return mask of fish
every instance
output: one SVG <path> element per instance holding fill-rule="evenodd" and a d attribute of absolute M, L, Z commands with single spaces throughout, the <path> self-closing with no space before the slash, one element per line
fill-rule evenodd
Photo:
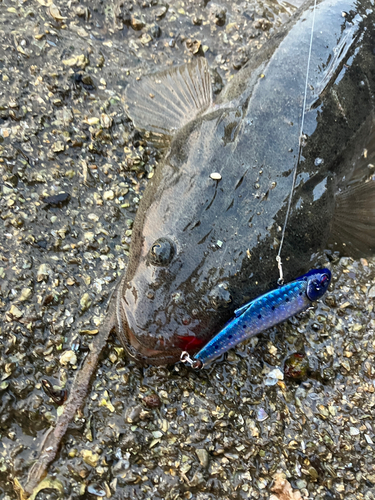
<path fill-rule="evenodd" d="M 274 289 L 280 274 L 276 260 L 291 191 L 293 195 L 281 254 L 284 272 L 288 281 L 307 272 L 322 256 L 344 253 L 354 256 L 373 254 L 375 247 L 375 207 L 374 184 L 375 147 L 374 124 L 375 66 L 375 17 L 369 0 L 322 0 L 314 10 L 312 2 L 306 3 L 274 37 L 255 54 L 214 100 L 207 61 L 203 58 L 144 77 L 128 85 L 125 95 L 127 111 L 134 124 L 165 156 L 144 192 L 133 226 L 132 241 L 127 269 L 111 296 L 105 321 L 92 343 L 83 367 L 78 371 L 64 409 L 42 445 L 39 457 L 30 469 L 25 491 L 31 494 L 56 456 L 65 432 L 87 394 L 91 379 L 110 333 L 116 332 L 128 356 L 143 364 L 164 365 L 178 363 L 182 352 L 198 353 L 240 309 L 245 315 L 248 303 Z M 306 100 L 304 105 L 306 66 L 309 54 L 311 27 L 315 18 Z M 299 129 L 304 106 L 306 111 L 302 138 Z"/>
<path fill-rule="evenodd" d="M 331 279 L 331 271 L 326 268 L 323 269 L 313 269 L 304 275 L 276 289 L 272 290 L 248 303 L 235 311 L 235 317 L 227 323 L 221 331 L 216 335 L 191 359 L 187 352 L 181 354 L 181 360 L 189 363 L 194 369 L 200 369 L 240 343 L 278 324 L 310 307 L 313 302 L 321 298 L 327 292 Z"/>
<path fill-rule="evenodd" d="M 263 47 L 214 99 L 207 62 L 203 56 L 187 64 L 144 76 L 127 86 L 124 99 L 128 115 L 137 129 L 165 155 L 147 185 L 134 221 L 128 266 L 112 297 L 107 325 L 116 333 L 129 357 L 143 364 L 166 365 L 179 361 L 182 352 L 196 353 L 220 331 L 238 308 L 275 287 L 279 274 L 276 260 L 291 189 L 293 193 L 282 251 L 284 273 L 289 281 L 306 272 L 320 260 L 337 253 L 354 256 L 372 254 L 375 248 L 375 210 L 374 181 L 375 149 L 374 106 L 375 84 L 375 14 L 368 0 L 323 0 L 314 8 L 309 2 Z M 311 30 L 315 15 L 302 137 L 300 131 Z M 296 168 L 296 181 L 293 185 L 293 173 Z"/>

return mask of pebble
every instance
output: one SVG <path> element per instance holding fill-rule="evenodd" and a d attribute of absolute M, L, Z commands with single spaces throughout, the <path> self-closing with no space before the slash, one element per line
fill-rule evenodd
<path fill-rule="evenodd" d="M 209 454 L 206 449 L 202 448 L 198 448 L 197 450 L 196 448 L 196 454 L 202 467 L 207 468 L 209 464 Z"/>
<path fill-rule="evenodd" d="M 37 281 L 40 282 L 48 279 L 50 273 L 52 272 L 51 268 L 48 263 L 44 263 L 40 265 L 37 272 Z"/>
<path fill-rule="evenodd" d="M 29 299 L 31 297 L 33 293 L 31 288 L 24 288 L 21 290 L 21 294 L 19 298 L 20 301 L 25 301 Z"/>
<path fill-rule="evenodd" d="M 95 453 L 90 450 L 85 449 L 81 451 L 81 455 L 85 463 L 91 466 L 92 467 L 97 467 L 97 464 L 98 466 L 100 456 L 96 453 Z"/>
<path fill-rule="evenodd" d="M 132 17 L 130 23 L 132 28 L 136 31 L 138 31 L 142 29 L 145 25 L 145 24 L 141 19 L 136 17 Z"/>
<path fill-rule="evenodd" d="M 111 127 L 113 122 L 112 118 L 106 114 L 104 112 L 102 115 L 101 113 L 100 122 L 102 127 L 107 129 Z"/>
<path fill-rule="evenodd" d="M 11 305 L 9 312 L 12 317 L 16 319 L 20 319 L 23 315 L 22 311 L 19 309 L 13 304 L 14 305 Z"/>
<path fill-rule="evenodd" d="M 114 196 L 114 191 L 112 190 L 108 190 L 103 193 L 103 199 L 106 200 L 113 200 L 115 195 Z"/>
<path fill-rule="evenodd" d="M 216 172 L 210 174 L 210 178 L 213 180 L 220 181 L 222 178 L 221 174 Z"/>
<path fill-rule="evenodd" d="M 350 435 L 352 436 L 356 436 L 360 434 L 360 432 L 358 428 L 354 427 L 350 427 Z"/>
<path fill-rule="evenodd" d="M 60 357 L 60 364 L 64 366 L 69 365 L 67 364 L 76 365 L 77 363 L 77 357 L 74 351 L 72 350 L 66 350 Z"/>
<path fill-rule="evenodd" d="M 86 293 L 81 297 L 80 302 L 80 304 L 82 312 L 86 311 L 90 307 L 91 303 L 92 302 L 89 294 L 87 293 Z"/>
<path fill-rule="evenodd" d="M 160 397 L 156 394 L 148 394 L 150 395 L 146 395 L 143 399 L 144 404 L 150 408 L 157 408 L 161 406 L 161 402 Z"/>

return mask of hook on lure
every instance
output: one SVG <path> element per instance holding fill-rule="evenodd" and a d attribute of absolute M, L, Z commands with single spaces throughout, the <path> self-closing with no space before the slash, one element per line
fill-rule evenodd
<path fill-rule="evenodd" d="M 263 295 L 246 304 L 236 311 L 233 319 L 196 354 L 192 358 L 186 351 L 182 352 L 180 360 L 195 369 L 200 369 L 239 343 L 264 331 L 307 309 L 315 301 L 322 297 L 328 289 L 331 279 L 331 270 L 325 269 L 314 269 L 293 281 Z"/>

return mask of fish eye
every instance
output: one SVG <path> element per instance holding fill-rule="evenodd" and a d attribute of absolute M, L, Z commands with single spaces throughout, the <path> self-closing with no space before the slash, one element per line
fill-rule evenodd
<path fill-rule="evenodd" d="M 323 274 L 319 276 L 309 280 L 308 283 L 306 293 L 308 297 L 312 302 L 322 297 L 328 288 L 330 281 L 330 276 L 324 272 Z"/>
<path fill-rule="evenodd" d="M 160 238 L 154 242 L 149 252 L 149 259 L 150 263 L 156 266 L 165 266 L 169 264 L 173 258 L 175 253 L 175 247 L 172 241 L 167 238 Z"/>

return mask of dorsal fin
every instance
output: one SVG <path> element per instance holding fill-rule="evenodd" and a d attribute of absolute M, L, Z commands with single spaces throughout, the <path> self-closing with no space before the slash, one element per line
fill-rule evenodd
<path fill-rule="evenodd" d="M 254 299 L 253 301 L 249 302 L 246 304 L 235 310 L 234 313 L 235 317 L 237 318 L 244 314 L 253 304 L 254 303 Z"/>
<path fill-rule="evenodd" d="M 176 131 L 207 109 L 212 104 L 212 88 L 207 64 L 205 58 L 199 58 L 187 64 L 142 77 L 141 80 L 132 82 L 126 89 L 125 102 L 128 110 L 128 114 L 137 129 L 150 132 L 162 142 L 168 141 Z"/>

